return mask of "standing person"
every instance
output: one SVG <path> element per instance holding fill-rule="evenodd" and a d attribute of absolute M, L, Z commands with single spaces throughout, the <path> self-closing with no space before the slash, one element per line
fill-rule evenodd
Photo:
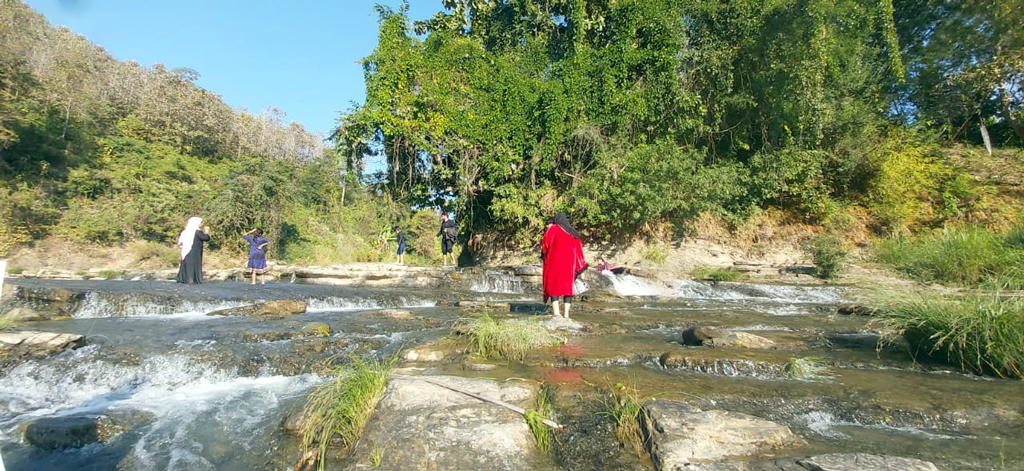
<path fill-rule="evenodd" d="M 394 226 L 394 231 L 396 234 L 397 243 L 398 247 L 397 252 L 397 263 L 401 265 L 404 264 L 404 253 L 406 249 L 406 239 L 404 234 L 398 226 Z"/>
<path fill-rule="evenodd" d="M 269 240 L 264 237 L 261 229 L 256 228 L 244 233 L 242 237 L 249 242 L 249 253 L 247 265 L 247 270 L 251 272 L 251 284 L 256 285 L 257 274 L 259 275 L 261 285 L 265 285 L 265 275 L 267 266 L 265 248 L 270 242 Z"/>
<path fill-rule="evenodd" d="M 198 217 L 193 217 L 188 220 L 184 230 L 180 233 L 177 245 L 181 249 L 179 271 L 176 279 L 177 283 L 198 284 L 202 283 L 202 271 L 203 243 L 210 240 L 208 226 L 203 226 L 201 232 L 202 219 Z"/>
<path fill-rule="evenodd" d="M 543 289 L 544 303 L 551 301 L 554 317 L 563 316 L 569 318 L 575 280 L 578 275 L 588 267 L 584 257 L 579 232 L 570 224 L 564 212 L 560 212 L 554 216 L 544 235 L 541 248 L 541 254 L 543 261 Z M 560 314 L 559 307 L 560 300 L 564 305 L 564 314 Z"/>
<path fill-rule="evenodd" d="M 443 266 L 447 266 L 448 255 L 450 255 L 452 263 L 452 266 L 455 266 L 455 258 L 453 252 L 452 253 L 457 237 L 457 226 L 454 221 L 450 221 L 447 213 L 442 213 L 441 218 L 441 226 L 437 235 L 442 237 L 442 250 Z"/>

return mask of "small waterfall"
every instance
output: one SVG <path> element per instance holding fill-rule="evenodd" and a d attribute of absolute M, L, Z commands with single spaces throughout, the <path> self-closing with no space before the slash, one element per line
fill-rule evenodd
<path fill-rule="evenodd" d="M 664 290 L 658 287 L 652 285 L 642 278 L 633 275 L 625 274 L 614 274 L 609 271 L 602 271 L 601 274 L 605 277 L 609 279 L 613 287 L 618 294 L 625 297 L 634 296 L 660 296 L 666 294 Z"/>
<path fill-rule="evenodd" d="M 482 278 L 475 279 L 471 284 L 470 290 L 477 292 L 510 294 L 521 294 L 525 293 L 522 279 L 516 276 L 500 271 L 486 270 Z"/>
<path fill-rule="evenodd" d="M 676 280 L 676 296 L 680 298 L 711 300 L 772 302 L 787 303 L 834 303 L 843 300 L 841 289 L 831 287 L 811 287 L 780 285 L 724 282 L 713 283 L 690 280 Z"/>
<path fill-rule="evenodd" d="M 379 300 L 366 298 L 345 298 L 331 297 L 307 299 L 307 312 L 340 311 L 353 311 L 392 308 L 420 308 L 436 306 L 436 302 L 432 300 L 406 296 L 401 296 Z"/>
<path fill-rule="evenodd" d="M 223 371 L 181 355 L 154 355 L 133 366 L 111 364 L 98 358 L 98 347 L 87 347 L 69 354 L 59 362 L 48 363 L 29 361 L 12 370 L 8 376 L 0 379 L 0 399 L 6 406 L 0 413 L 0 437 L 12 441 L 20 441 L 17 424 L 39 417 L 58 417 L 85 414 L 100 414 L 114 417 L 134 415 L 149 424 L 136 430 L 141 434 L 130 448 L 131 456 L 126 457 L 131 469 L 248 469 L 240 462 L 270 442 L 270 424 L 277 421 L 285 408 L 321 379 L 313 375 L 241 377 L 233 371 Z M 88 466 L 91 451 L 87 447 L 62 453 L 59 457 L 71 469 Z M 228 452 L 227 456 L 211 456 L 213 448 Z M 107 447 L 116 447 L 120 436 L 115 436 Z M 223 466 L 222 459 L 229 459 L 230 466 Z M 12 467 L 18 463 L 7 461 Z"/>
<path fill-rule="evenodd" d="M 183 317 L 204 317 L 206 313 L 218 310 L 239 307 L 247 303 L 238 300 L 210 301 L 194 301 L 168 296 L 156 298 L 150 296 L 130 295 L 112 295 L 116 298 L 94 291 L 89 291 L 86 295 L 82 305 L 72 313 L 72 317 L 79 318 L 172 316 Z"/>

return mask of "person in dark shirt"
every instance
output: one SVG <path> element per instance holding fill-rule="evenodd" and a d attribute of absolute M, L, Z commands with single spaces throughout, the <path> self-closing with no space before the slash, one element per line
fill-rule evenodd
<path fill-rule="evenodd" d="M 394 226 L 394 232 L 396 233 L 397 245 L 398 245 L 397 252 L 397 264 L 404 264 L 404 253 L 406 249 L 406 239 L 404 234 L 398 226 Z"/>
<path fill-rule="evenodd" d="M 453 248 L 457 238 L 457 226 L 454 221 L 450 220 L 447 213 L 442 213 L 441 218 L 441 226 L 437 236 L 442 236 L 442 250 L 443 266 L 447 266 L 448 257 L 450 254 L 452 265 L 455 266 L 455 258 L 453 252 Z"/>
<path fill-rule="evenodd" d="M 180 233 L 177 245 L 180 250 L 180 258 L 179 271 L 176 278 L 177 283 L 190 284 L 200 284 L 203 280 L 202 272 L 203 250 L 203 243 L 210 240 L 208 227 L 204 226 L 200 229 L 203 220 L 198 217 L 192 217 L 188 221 L 184 230 Z"/>

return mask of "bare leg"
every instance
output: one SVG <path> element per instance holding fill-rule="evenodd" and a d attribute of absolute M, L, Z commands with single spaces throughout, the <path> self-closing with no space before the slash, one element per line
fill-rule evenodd
<path fill-rule="evenodd" d="M 565 302 L 564 305 L 564 316 L 567 320 L 570 316 L 570 312 L 571 304 L 570 302 Z"/>
<path fill-rule="evenodd" d="M 553 313 L 555 317 L 559 317 L 560 316 L 559 309 L 559 302 L 557 299 L 552 301 L 552 303 Z"/>
<path fill-rule="evenodd" d="M 261 274 L 260 277 L 261 285 L 265 285 L 265 274 Z"/>
<path fill-rule="evenodd" d="M 254 270 L 252 271 L 251 280 L 251 284 L 254 285 L 256 284 L 256 271 Z"/>

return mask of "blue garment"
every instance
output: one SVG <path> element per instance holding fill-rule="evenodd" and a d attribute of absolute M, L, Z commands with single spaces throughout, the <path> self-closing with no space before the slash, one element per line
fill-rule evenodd
<path fill-rule="evenodd" d="M 250 243 L 249 252 L 249 256 L 247 266 L 249 268 L 260 270 L 266 269 L 266 261 L 265 250 L 258 247 L 269 242 L 269 240 L 261 236 L 246 235 L 242 237 Z"/>

